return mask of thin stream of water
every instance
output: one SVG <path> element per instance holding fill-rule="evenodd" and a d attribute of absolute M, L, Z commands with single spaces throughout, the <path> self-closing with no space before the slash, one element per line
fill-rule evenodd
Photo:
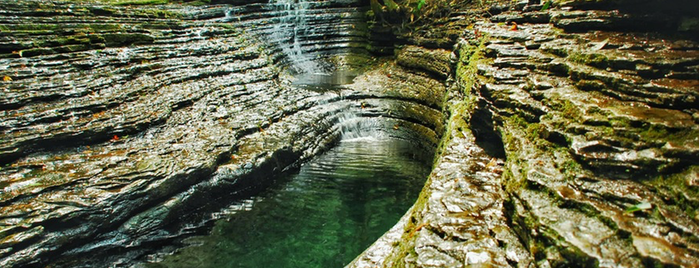
<path fill-rule="evenodd" d="M 320 65 L 308 54 L 303 50 L 301 42 L 301 38 L 309 34 L 308 32 L 312 31 L 312 27 L 307 23 L 308 10 L 310 3 L 302 0 L 271 0 L 270 3 L 274 4 L 277 10 L 281 14 L 278 18 L 278 22 L 274 24 L 274 30 L 271 34 L 271 39 L 277 41 L 277 44 L 282 50 L 290 62 L 290 68 L 300 73 L 313 73 L 321 69 Z"/>
<path fill-rule="evenodd" d="M 365 137 L 341 141 L 339 145 L 302 166 L 298 174 L 282 178 L 269 189 L 242 203 L 246 204 L 230 215 L 218 221 L 208 236 L 190 238 L 187 243 L 192 244 L 158 263 L 157 267 L 306 267 L 343 267 L 395 224 L 413 203 L 422 187 L 429 172 L 433 152 L 419 148 L 414 144 L 401 139 Z"/>

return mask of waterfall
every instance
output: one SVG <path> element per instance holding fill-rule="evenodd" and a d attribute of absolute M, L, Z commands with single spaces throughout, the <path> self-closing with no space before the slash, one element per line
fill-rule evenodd
<path fill-rule="evenodd" d="M 321 72 L 321 67 L 304 49 L 302 45 L 303 37 L 308 36 L 311 30 L 308 21 L 309 14 L 308 13 L 311 3 L 303 0 L 270 0 L 270 3 L 274 6 L 275 10 L 278 15 L 276 23 L 273 27 L 273 31 L 270 34 L 271 40 L 274 40 L 288 59 L 291 67 L 298 73 L 306 73 L 311 74 Z"/>

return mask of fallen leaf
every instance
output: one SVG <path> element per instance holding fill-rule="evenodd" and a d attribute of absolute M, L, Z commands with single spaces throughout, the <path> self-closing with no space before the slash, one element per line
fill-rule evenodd
<path fill-rule="evenodd" d="M 513 22 L 513 24 L 511 28 L 510 27 L 510 31 L 516 31 L 518 30 L 518 26 L 517 23 Z"/>
<path fill-rule="evenodd" d="M 13 79 L 9 76 L 4 76 L 3 81 L 8 82 L 12 81 Z"/>

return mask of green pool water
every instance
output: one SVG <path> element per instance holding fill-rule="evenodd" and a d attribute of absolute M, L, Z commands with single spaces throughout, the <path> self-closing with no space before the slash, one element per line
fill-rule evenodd
<path fill-rule="evenodd" d="M 231 207 L 228 215 L 217 221 L 208 236 L 190 238 L 187 242 L 188 246 L 152 265 L 156 267 L 262 267 L 279 268 L 286 267 L 323 268 L 342 267 L 347 264 L 396 223 L 416 199 L 430 170 L 433 153 L 401 139 L 387 138 L 362 138 L 343 141 L 337 146 L 302 166 L 298 173 L 278 179 L 275 185 L 254 197 Z"/>

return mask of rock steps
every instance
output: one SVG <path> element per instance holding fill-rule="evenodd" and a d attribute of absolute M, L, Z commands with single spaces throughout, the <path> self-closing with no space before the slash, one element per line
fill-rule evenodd
<path fill-rule="evenodd" d="M 466 267 L 480 265 L 523 267 L 646 267 L 662 265 L 694 267 L 699 260 L 697 204 L 697 159 L 695 142 L 699 142 L 696 97 L 696 40 L 688 33 L 676 32 L 677 18 L 645 14 L 632 8 L 639 2 L 573 1 L 557 1 L 554 8 L 543 13 L 540 6 L 521 1 L 516 4 L 493 5 L 485 19 L 478 20 L 471 26 L 465 26 L 456 50 L 455 84 L 449 90 L 446 111 L 450 114 L 440 156 L 420 198 L 396 227 L 347 267 Z M 502 145 L 505 155 L 487 154 L 480 148 L 468 144 Z M 406 41 L 432 48 L 439 47 L 423 35 Z M 430 51 L 409 54 L 429 58 Z M 645 1 L 670 8 L 674 4 Z M 605 11 L 593 5 L 599 2 L 604 2 Z M 656 23 L 650 28 L 643 28 L 648 22 Z M 654 33 L 660 28 L 670 34 Z M 421 69 L 433 67 L 423 63 Z M 417 51 L 425 48 L 409 47 Z"/>
<path fill-rule="evenodd" d="M 411 87 L 424 93 L 418 96 L 399 88 L 388 94 L 363 90 L 368 84 L 357 85 L 326 93 L 296 88 L 280 76 L 280 66 L 285 56 L 277 45 L 263 39 L 272 29 L 270 21 L 280 14 L 267 4 L 247 4 L 239 6 L 214 6 L 205 8 L 162 6 L 156 8 L 95 6 L 37 1 L 15 1 L 0 16 L 0 61 L 8 67 L 0 70 L 0 77 L 10 77 L 0 83 L 0 156 L 3 166 L 0 170 L 0 266 L 27 267 L 92 265 L 99 266 L 142 258 L 157 251 L 159 247 L 197 232 L 220 213 L 220 204 L 246 196 L 264 186 L 273 175 L 293 167 L 323 150 L 344 132 L 362 127 L 346 116 L 369 119 L 377 130 L 396 132 L 390 135 L 419 136 L 425 146 L 435 146 L 440 135 L 439 92 L 432 92 L 435 80 L 401 73 Z M 356 24 L 363 19 L 356 8 L 325 1 L 316 1 L 309 13 L 322 18 L 311 22 L 316 31 L 301 38 L 302 44 L 319 57 L 337 52 L 362 50 L 364 40 Z M 232 10 L 257 15 L 236 17 L 225 12 Z M 332 19 L 336 23 L 330 26 L 321 22 Z M 29 27 L 26 21 L 41 22 Z M 405 107 L 406 111 L 394 111 L 396 107 Z"/>
<path fill-rule="evenodd" d="M 694 108 L 696 89 L 681 87 L 694 79 L 695 50 L 667 48 L 666 42 L 650 34 L 597 32 L 584 34 L 556 34 L 560 39 L 546 39 L 557 30 L 553 26 L 573 31 L 570 21 L 552 19 L 551 27 L 514 12 L 497 16 L 474 27 L 478 33 L 490 37 L 486 50 L 487 61 L 478 69 L 486 82 L 481 85 L 479 92 L 493 107 L 507 153 L 506 169 L 513 173 L 505 177 L 506 185 L 520 185 L 509 190 L 515 204 L 512 218 L 521 222 L 531 234 L 519 234 L 539 264 L 559 265 L 576 259 L 602 266 L 638 267 L 654 263 L 670 263 L 690 267 L 697 262 L 699 252 L 693 242 L 696 238 L 696 220 L 682 211 L 686 208 L 666 201 L 670 196 L 659 195 L 653 181 L 685 170 L 687 166 L 696 165 L 693 147 L 698 131 Z M 560 12 L 557 17 L 576 16 L 576 32 L 602 28 L 595 24 L 586 25 L 584 17 Z M 687 145 L 685 153 L 679 155 L 664 149 L 674 144 L 677 137 Z M 643 202 L 652 203 L 652 210 L 634 214 L 626 212 L 628 208 Z M 659 81 L 680 86 L 662 89 L 651 86 Z M 692 40 L 672 39 L 677 43 L 692 47 Z M 619 24 L 631 23 L 631 19 L 621 16 Z M 601 29 L 626 29 L 614 24 Z M 518 21 L 516 27 L 501 22 Z M 598 14 L 592 10 L 584 14 Z M 657 136 L 654 131 L 665 133 Z"/>

